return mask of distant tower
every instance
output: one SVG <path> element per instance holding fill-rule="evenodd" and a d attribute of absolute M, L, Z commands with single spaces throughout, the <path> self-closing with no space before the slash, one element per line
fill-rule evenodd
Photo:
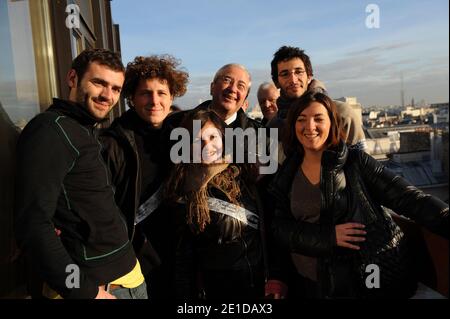
<path fill-rule="evenodd" d="M 415 102 L 413 97 L 411 101 L 411 105 L 414 109 L 415 105 Z"/>
<path fill-rule="evenodd" d="M 405 107 L 405 101 L 404 92 L 404 88 L 403 73 L 401 75 L 401 105 L 403 110 Z"/>

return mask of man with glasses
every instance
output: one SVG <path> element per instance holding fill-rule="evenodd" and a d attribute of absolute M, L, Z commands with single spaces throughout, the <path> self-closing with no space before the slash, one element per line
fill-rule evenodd
<path fill-rule="evenodd" d="M 249 73 L 245 67 L 239 64 L 233 63 L 222 66 L 216 73 L 210 86 L 210 92 L 212 99 L 204 102 L 197 106 L 194 110 L 178 112 L 170 115 L 165 120 L 163 125 L 164 135 L 163 140 L 167 141 L 164 145 L 169 148 L 164 152 L 168 156 L 170 153 L 170 149 L 174 142 L 170 140 L 169 136 L 172 129 L 179 127 L 184 117 L 189 112 L 195 112 L 199 110 L 203 110 L 210 109 L 216 112 L 224 122 L 228 128 L 240 128 L 244 130 L 248 128 L 257 129 L 263 127 L 260 123 L 248 117 L 242 108 L 249 94 L 251 83 L 251 78 Z M 245 145 L 242 151 L 247 155 L 247 148 Z M 170 167 L 171 160 L 167 159 L 167 162 Z M 233 153 L 236 154 L 236 148 Z"/>
<path fill-rule="evenodd" d="M 241 109 L 244 105 L 249 93 L 251 85 L 251 78 L 249 73 L 243 65 L 233 63 L 222 66 L 216 73 L 210 87 L 210 92 L 212 99 L 204 102 L 197 106 L 194 110 L 205 109 L 211 109 L 215 111 L 228 126 L 233 128 L 238 127 L 243 128 L 252 127 L 256 128 L 260 127 L 257 121 L 252 120 L 246 116 L 244 111 Z M 165 125 L 169 125 L 176 128 L 186 114 L 186 112 L 179 112 L 168 117 Z"/>
<path fill-rule="evenodd" d="M 290 106 L 294 100 L 300 97 L 308 90 L 318 91 L 327 94 L 325 87 L 321 82 L 313 78 L 313 70 L 309 56 L 304 53 L 304 51 L 297 47 L 283 46 L 277 50 L 271 63 L 271 73 L 272 79 L 275 84 L 280 90 L 280 96 L 277 101 L 278 111 L 277 116 L 268 123 L 268 127 L 273 127 L 282 128 L 283 126 Z M 357 116 L 356 112 L 346 103 L 338 101 L 334 101 L 338 111 L 347 141 L 351 144 L 355 144 L 364 150 L 365 146 L 365 137 L 362 126 L 361 118 Z"/>
<path fill-rule="evenodd" d="M 261 126 L 255 121 L 247 117 L 241 107 L 244 105 L 249 93 L 251 84 L 251 78 L 249 73 L 244 66 L 237 64 L 227 64 L 218 70 L 215 75 L 210 87 L 210 92 L 212 96 L 212 101 L 207 101 L 198 106 L 197 108 L 203 108 L 208 107 L 215 111 L 224 121 L 229 126 L 234 128 L 238 127 L 245 129 L 249 127 L 257 128 Z"/>

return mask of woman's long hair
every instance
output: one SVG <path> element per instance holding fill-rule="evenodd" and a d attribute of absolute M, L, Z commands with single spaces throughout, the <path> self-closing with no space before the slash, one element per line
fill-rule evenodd
<path fill-rule="evenodd" d="M 288 156 L 295 152 L 299 153 L 302 158 L 304 155 L 304 150 L 296 135 L 296 123 L 299 116 L 302 112 L 314 102 L 317 102 L 321 104 L 326 108 L 331 124 L 329 135 L 326 142 L 328 147 L 338 146 L 340 140 L 343 139 L 343 133 L 339 125 L 339 121 L 335 105 L 331 98 L 324 94 L 319 92 L 307 92 L 292 104 L 289 109 L 287 117 L 285 129 L 284 129 L 282 138 L 283 148 L 286 156 Z"/>
<path fill-rule="evenodd" d="M 206 226 L 211 222 L 211 218 L 208 203 L 208 197 L 211 196 L 209 191 L 212 187 L 218 189 L 226 195 L 228 201 L 239 206 L 239 199 L 241 191 L 237 177 L 240 173 L 239 167 L 232 165 L 228 166 L 225 170 L 214 175 L 208 183 L 200 184 L 198 188 L 185 186 L 193 177 L 194 168 L 203 167 L 205 170 L 217 164 L 186 164 L 182 163 L 177 165 L 170 177 L 167 186 L 170 191 L 169 200 L 177 202 L 181 200 L 186 206 L 186 222 L 194 233 L 198 234 L 204 230 Z"/>
<path fill-rule="evenodd" d="M 225 194 L 229 202 L 237 205 L 241 191 L 238 177 L 241 174 L 242 168 L 233 164 L 228 165 L 225 169 L 222 169 L 227 165 L 223 163 L 212 164 L 192 163 L 180 163 L 175 165 L 175 168 L 170 176 L 166 186 L 166 192 L 169 201 L 176 202 L 183 201 L 186 205 L 187 209 L 186 222 L 194 233 L 202 232 L 211 221 L 210 213 L 208 205 L 209 189 L 214 188 L 218 189 Z M 187 129 L 192 137 L 193 131 L 193 120 L 200 120 L 202 129 L 207 122 L 211 122 L 222 134 L 222 140 L 224 139 L 225 129 L 225 124 L 216 113 L 210 110 L 202 110 L 195 112 L 189 113 L 183 121 L 181 126 Z"/>

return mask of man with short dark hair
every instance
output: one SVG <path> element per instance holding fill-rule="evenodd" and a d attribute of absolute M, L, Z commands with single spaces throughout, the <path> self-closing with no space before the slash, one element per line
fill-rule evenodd
<path fill-rule="evenodd" d="M 293 101 L 301 96 L 308 90 L 314 90 L 327 94 L 325 87 L 321 82 L 313 78 L 313 68 L 309 57 L 304 51 L 297 47 L 286 46 L 282 46 L 275 52 L 273 60 L 271 62 L 271 73 L 272 79 L 275 84 L 280 90 L 280 96 L 277 101 L 278 110 L 278 114 L 267 126 L 282 128 L 289 108 Z M 334 101 L 336 105 L 341 122 L 347 141 L 351 144 L 355 144 L 364 149 L 365 147 L 365 137 L 361 121 L 353 109 L 346 103 L 338 101 Z"/>
<path fill-rule="evenodd" d="M 18 241 L 30 253 L 35 267 L 48 286 L 64 298 L 86 298 L 109 299 L 121 298 L 146 299 L 145 281 L 129 238 L 129 231 L 120 210 L 116 204 L 109 171 L 100 155 L 101 147 L 97 137 L 96 125 L 103 120 L 118 101 L 124 80 L 124 68 L 119 55 L 108 50 L 93 49 L 84 51 L 75 59 L 67 76 L 67 83 L 70 89 L 68 100 L 54 99 L 53 105 L 30 121 L 21 134 L 17 148 L 17 164 L 15 209 L 16 217 L 15 224 Z"/>

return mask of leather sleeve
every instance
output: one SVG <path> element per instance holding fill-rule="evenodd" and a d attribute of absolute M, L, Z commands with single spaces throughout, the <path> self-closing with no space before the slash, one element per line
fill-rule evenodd
<path fill-rule="evenodd" d="M 373 158 L 364 152 L 358 151 L 357 155 L 359 161 L 361 174 L 367 188 L 370 193 L 371 197 L 378 201 L 381 205 L 385 206 L 400 214 L 412 219 L 419 224 L 427 228 L 431 231 L 446 238 L 449 238 L 449 209 L 448 204 L 431 195 L 425 193 L 409 183 L 403 178 L 395 174 Z"/>

